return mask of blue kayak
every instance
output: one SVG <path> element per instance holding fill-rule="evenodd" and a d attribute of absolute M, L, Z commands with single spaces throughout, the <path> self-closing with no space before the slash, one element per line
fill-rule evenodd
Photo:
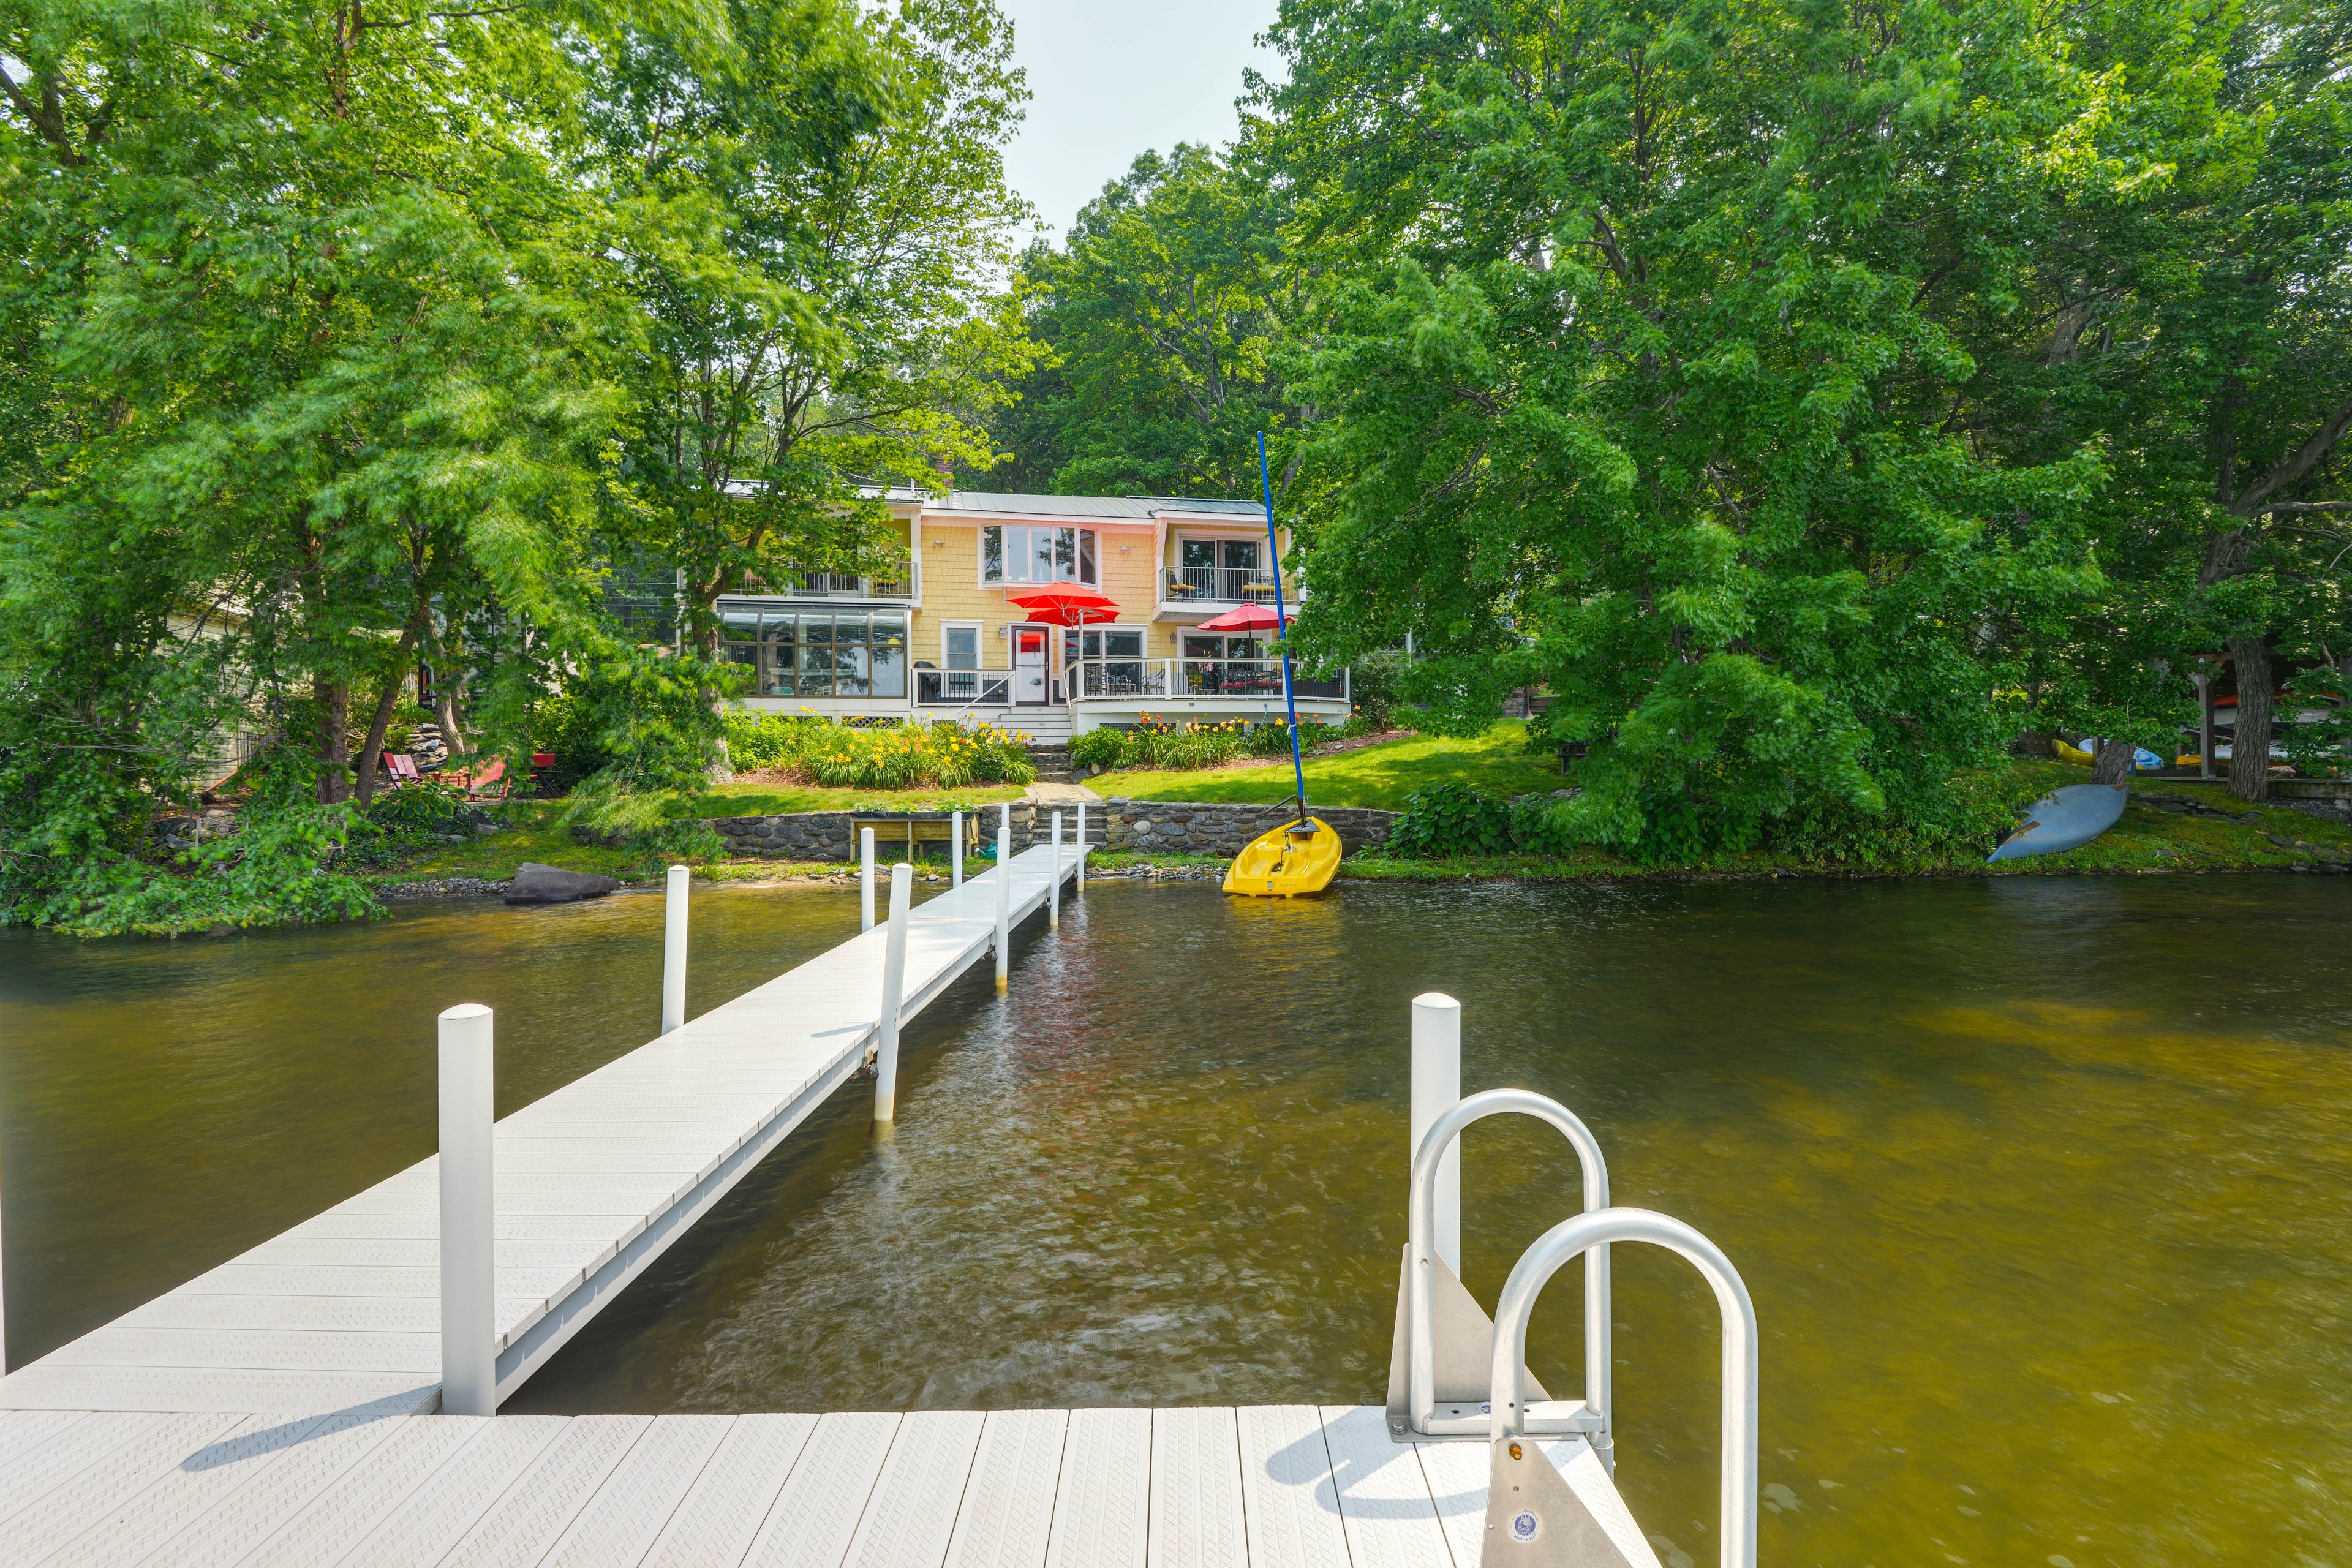
<path fill-rule="evenodd" d="M 2128 799 L 2126 784 L 2072 784 L 2054 791 L 2034 803 L 2024 824 L 1988 857 L 1988 863 L 2074 849 L 2096 837 L 2119 820 Z"/>

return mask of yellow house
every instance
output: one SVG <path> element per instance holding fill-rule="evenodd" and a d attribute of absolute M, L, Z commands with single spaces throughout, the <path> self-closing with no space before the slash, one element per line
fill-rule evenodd
<path fill-rule="evenodd" d="M 1201 632 L 1200 624 L 1247 604 L 1274 604 L 1276 563 L 1258 502 L 1151 497 L 1078 497 L 958 491 L 940 499 L 894 491 L 887 500 L 906 528 L 906 569 L 894 580 L 811 574 L 782 593 L 721 600 L 730 657 L 757 669 L 748 708 L 790 713 L 989 721 L 1048 742 L 1106 724 L 1130 725 L 1149 720 L 1281 721 L 1285 715 L 1281 667 L 1263 636 Z M 1097 588 L 1118 605 L 1117 620 L 1071 629 L 1036 619 L 1006 595 L 1059 581 Z M 1294 679 L 1299 718 L 1337 723 L 1350 710 L 1346 672 L 1328 679 Z M 1282 594 L 1294 607 L 1297 590 L 1286 577 Z"/>

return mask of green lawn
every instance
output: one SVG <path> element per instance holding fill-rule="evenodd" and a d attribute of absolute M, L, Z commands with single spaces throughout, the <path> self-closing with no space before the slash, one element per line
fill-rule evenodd
<path fill-rule="evenodd" d="M 1563 785 L 1555 760 L 1524 751 L 1525 726 L 1507 721 L 1476 740 L 1419 737 L 1383 742 L 1331 756 L 1308 758 L 1305 767 L 1309 805 L 1399 809 L 1412 792 L 1437 783 L 1465 783 L 1505 796 L 1549 792 Z M 1085 782 L 1097 795 L 1150 800 L 1270 804 L 1288 797 L 1294 790 L 1291 765 L 1284 763 L 1242 768 L 1188 771 L 1138 770 L 1103 774 Z"/>

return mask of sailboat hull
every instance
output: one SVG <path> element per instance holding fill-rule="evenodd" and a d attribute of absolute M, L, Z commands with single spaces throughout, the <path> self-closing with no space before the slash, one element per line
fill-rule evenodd
<path fill-rule="evenodd" d="M 1262 897 L 1289 897 L 1322 891 L 1334 879 L 1343 851 L 1338 833 L 1319 819 L 1308 817 L 1306 830 L 1295 822 L 1259 836 L 1230 865 L 1222 888 L 1225 893 Z"/>

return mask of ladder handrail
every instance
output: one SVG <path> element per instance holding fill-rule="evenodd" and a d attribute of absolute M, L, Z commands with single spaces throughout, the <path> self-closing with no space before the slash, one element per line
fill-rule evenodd
<path fill-rule="evenodd" d="M 1407 1359 L 1409 1395 L 1413 1422 L 1424 1430 L 1435 1405 L 1433 1259 L 1433 1213 L 1440 1163 L 1444 1152 L 1467 1127 L 1489 1116 L 1509 1113 L 1526 1114 L 1554 1127 L 1568 1139 L 1579 1158 L 1586 1214 L 1609 1208 L 1606 1163 L 1596 1136 L 1576 1115 L 1556 1101 L 1528 1089 L 1508 1088 L 1487 1090 L 1464 1098 L 1433 1122 L 1412 1163 L 1408 1240 L 1415 1264 L 1411 1272 Z M 1607 1462 L 1614 1454 L 1610 1425 L 1612 1350 L 1611 1287 L 1608 1248 L 1601 1245 L 1587 1258 L 1585 1273 L 1585 1405 L 1602 1422 L 1592 1445 Z"/>
<path fill-rule="evenodd" d="M 1535 1242 L 1514 1266 L 1498 1300 L 1491 1371 L 1493 1438 L 1497 1441 L 1521 1434 L 1524 1415 L 1522 1370 L 1528 1323 L 1537 1298 L 1553 1275 L 1576 1256 L 1614 1242 L 1644 1241 L 1677 1253 L 1694 1265 L 1713 1288 L 1723 1318 L 1720 1568 L 1755 1568 L 1757 1549 L 1759 1334 L 1752 1300 L 1736 1268 L 1715 1244 L 1688 1224 L 1653 1211 L 1629 1207 L 1586 1213 L 1558 1225 Z"/>

